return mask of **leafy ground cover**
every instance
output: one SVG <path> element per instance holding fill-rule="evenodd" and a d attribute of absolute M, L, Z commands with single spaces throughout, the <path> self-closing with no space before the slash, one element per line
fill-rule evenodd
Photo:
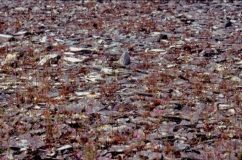
<path fill-rule="evenodd" d="M 0 4 L 0 57 L 1 61 L 0 78 L 0 159 L 80 159 L 87 160 L 118 159 L 148 159 L 152 160 L 161 159 L 241 159 L 242 155 L 241 129 L 242 113 L 241 109 L 242 45 L 241 33 L 242 29 L 242 3 L 238 1 L 223 3 L 219 1 L 200 2 L 192 3 L 188 1 L 164 1 L 160 2 L 144 1 L 137 2 L 133 1 L 58 1 L 54 0 L 44 1 L 25 0 L 15 2 L 2 0 Z"/>

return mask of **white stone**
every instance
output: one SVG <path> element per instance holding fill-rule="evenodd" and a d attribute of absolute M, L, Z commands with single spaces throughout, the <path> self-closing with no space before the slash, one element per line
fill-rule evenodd
<path fill-rule="evenodd" d="M 13 61 L 16 60 L 16 54 L 8 54 L 5 59 L 5 62 Z"/>
<path fill-rule="evenodd" d="M 165 52 L 167 50 L 161 49 L 152 49 L 149 51 L 154 52 Z"/>
<path fill-rule="evenodd" d="M 51 55 L 47 55 L 43 58 L 42 58 L 38 64 L 39 65 L 43 65 L 49 60 L 58 56 L 58 54 L 49 54 Z"/>
<path fill-rule="evenodd" d="M 104 74 L 111 75 L 113 74 L 113 70 L 110 68 L 103 68 L 102 67 L 101 72 L 103 72 Z"/>
<path fill-rule="evenodd" d="M 67 149 L 71 149 L 73 147 L 70 145 L 65 145 L 57 149 L 57 151 L 66 150 Z"/>
<path fill-rule="evenodd" d="M 78 62 L 82 62 L 83 60 L 72 57 L 65 57 L 62 59 L 68 62 L 77 63 Z"/>

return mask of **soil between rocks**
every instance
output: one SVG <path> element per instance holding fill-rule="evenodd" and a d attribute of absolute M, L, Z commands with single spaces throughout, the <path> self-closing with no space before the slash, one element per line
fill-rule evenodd
<path fill-rule="evenodd" d="M 242 47 L 241 33 L 242 29 L 242 2 L 223 3 L 218 1 L 192 3 L 188 1 L 151 2 L 119 1 L 105 2 L 83 1 L 39 1 L 27 0 L 14 2 L 2 0 L 0 4 L 0 57 L 1 61 L 0 78 L 0 159 L 99 159 L 148 159 L 152 160 L 161 159 L 242 159 L 241 126 L 242 116 L 241 106 L 242 96 L 241 74 L 242 63 L 241 59 Z"/>

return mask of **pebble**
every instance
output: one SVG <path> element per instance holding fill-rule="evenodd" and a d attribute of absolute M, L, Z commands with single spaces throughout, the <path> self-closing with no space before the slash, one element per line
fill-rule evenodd
<path fill-rule="evenodd" d="M 21 7 L 17 7 L 16 6 L 15 11 L 23 12 L 24 11 L 28 11 L 28 8 Z"/>
<path fill-rule="evenodd" d="M 12 61 L 16 60 L 16 54 L 8 54 L 5 59 L 5 61 L 6 63 Z"/>
<path fill-rule="evenodd" d="M 103 68 L 102 67 L 101 72 L 103 72 L 104 74 L 111 75 L 113 74 L 113 70 L 110 68 Z"/>
<path fill-rule="evenodd" d="M 228 110 L 228 113 L 231 115 L 235 115 L 236 114 L 236 110 L 233 108 L 232 108 Z"/>
<path fill-rule="evenodd" d="M 71 47 L 73 46 L 69 47 L 70 51 L 73 52 L 79 52 L 80 51 L 90 53 L 97 53 L 98 51 L 98 49 L 96 48 L 93 49 L 89 48 L 75 47 Z"/>
<path fill-rule="evenodd" d="M 65 145 L 57 149 L 57 151 L 68 150 L 66 149 L 71 149 L 73 147 L 70 145 Z"/>
<path fill-rule="evenodd" d="M 165 52 L 167 50 L 161 49 L 152 49 L 149 51 L 154 52 Z"/>
<path fill-rule="evenodd" d="M 241 80 L 239 77 L 235 76 L 234 76 L 230 79 L 235 82 L 240 82 Z"/>
<path fill-rule="evenodd" d="M 49 60 L 57 57 L 59 55 L 54 53 L 53 54 L 47 55 L 43 58 L 42 58 L 38 64 L 39 65 L 43 65 Z"/>
<path fill-rule="evenodd" d="M 71 57 L 64 57 L 63 59 L 68 62 L 75 63 L 84 61 L 83 60 L 82 58 L 82 60 L 77 58 Z"/>
<path fill-rule="evenodd" d="M 225 110 L 230 108 L 232 106 L 228 104 L 219 104 L 218 107 L 219 110 Z"/>

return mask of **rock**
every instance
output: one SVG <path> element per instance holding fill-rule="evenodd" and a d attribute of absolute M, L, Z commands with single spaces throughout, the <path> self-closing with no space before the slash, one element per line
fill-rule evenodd
<path fill-rule="evenodd" d="M 14 34 L 14 35 L 18 36 L 25 35 L 29 32 L 26 30 L 19 30 L 18 32 Z"/>
<path fill-rule="evenodd" d="M 0 43 L 6 42 L 11 40 L 13 37 L 12 35 L 2 34 L 0 34 Z"/>
<path fill-rule="evenodd" d="M 217 63 L 216 68 L 215 70 L 221 72 L 219 71 L 224 71 L 225 68 L 223 68 L 225 67 L 220 64 L 218 64 Z"/>
<path fill-rule="evenodd" d="M 26 139 L 22 139 L 17 142 L 17 147 L 18 145 L 21 149 L 20 150 L 22 151 L 27 150 L 28 146 L 29 148 L 29 143 Z"/>
<path fill-rule="evenodd" d="M 47 41 L 47 36 L 45 36 L 41 38 L 40 41 L 42 43 L 46 43 Z"/>
<path fill-rule="evenodd" d="M 94 98 L 85 97 L 81 98 L 78 102 L 79 103 L 67 105 L 65 108 L 65 110 L 70 111 L 68 112 L 80 113 L 84 111 L 88 113 L 87 114 L 97 113 L 98 112 L 104 108 L 105 108 L 100 102 L 95 100 Z"/>
<path fill-rule="evenodd" d="M 71 47 L 73 46 L 69 47 L 70 51 L 73 52 L 78 52 L 91 53 L 98 53 L 98 49 L 96 48 L 92 49 L 88 48 L 76 47 Z"/>
<path fill-rule="evenodd" d="M 175 143 L 174 146 L 176 149 L 181 151 L 189 148 L 191 146 L 189 144 L 183 143 Z"/>
<path fill-rule="evenodd" d="M 76 92 L 74 93 L 78 96 L 84 96 L 92 98 L 96 98 L 100 96 L 100 93 L 93 93 L 90 91 L 79 91 L 81 92 Z"/>
<path fill-rule="evenodd" d="M 16 54 L 8 54 L 5 59 L 5 63 L 11 62 L 17 59 L 15 58 L 17 57 Z"/>
<path fill-rule="evenodd" d="M 112 75 L 114 73 L 112 69 L 110 68 L 103 68 L 102 67 L 101 72 L 107 75 Z"/>
<path fill-rule="evenodd" d="M 35 6 L 35 7 L 32 8 L 32 12 L 36 12 L 37 13 L 41 11 L 41 9 L 40 8 Z"/>
<path fill-rule="evenodd" d="M 228 21 L 225 26 L 225 28 L 233 26 L 231 25 L 233 24 L 229 21 Z"/>
<path fill-rule="evenodd" d="M 70 56 L 76 54 L 72 52 L 64 52 L 65 55 L 69 55 Z"/>
<path fill-rule="evenodd" d="M 88 74 L 85 76 L 85 79 L 93 82 L 97 82 L 103 79 L 99 73 L 95 72 L 92 72 Z"/>
<path fill-rule="evenodd" d="M 80 92 L 76 92 L 74 93 L 78 96 L 86 96 L 92 93 L 89 91 L 82 91 Z"/>
<path fill-rule="evenodd" d="M 73 63 L 81 62 L 85 59 L 80 59 L 72 57 L 64 57 L 63 59 L 68 62 Z"/>
<path fill-rule="evenodd" d="M 57 149 L 57 151 L 68 150 L 66 149 L 71 149 L 73 147 L 70 145 L 65 145 Z"/>
<path fill-rule="evenodd" d="M 129 150 L 130 150 L 130 146 L 128 145 L 112 145 L 110 149 L 108 150 L 111 152 L 123 152 Z"/>
<path fill-rule="evenodd" d="M 234 76 L 230 79 L 235 82 L 240 82 L 241 80 L 239 77 L 235 76 Z"/>
<path fill-rule="evenodd" d="M 15 11 L 19 12 L 23 12 L 28 11 L 28 8 L 22 7 L 17 7 L 16 6 Z"/>
<path fill-rule="evenodd" d="M 55 58 L 59 55 L 57 54 L 54 53 L 54 54 L 47 55 L 43 58 L 42 58 L 38 64 L 38 65 L 42 66 L 43 65 L 48 61 L 51 59 Z"/>
<path fill-rule="evenodd" d="M 118 62 L 119 62 L 120 65 L 125 66 L 130 64 L 131 63 L 130 58 L 130 56 L 128 52 L 126 52 L 122 54 Z"/>
<path fill-rule="evenodd" d="M 225 110 L 231 108 L 231 105 L 227 104 L 219 104 L 218 107 L 219 110 Z"/>
<path fill-rule="evenodd" d="M 230 115 L 231 116 L 236 114 L 236 110 L 233 108 L 232 108 L 228 110 L 228 115 Z"/>
<path fill-rule="evenodd" d="M 150 52 L 165 52 L 167 50 L 161 49 L 151 49 Z"/>

